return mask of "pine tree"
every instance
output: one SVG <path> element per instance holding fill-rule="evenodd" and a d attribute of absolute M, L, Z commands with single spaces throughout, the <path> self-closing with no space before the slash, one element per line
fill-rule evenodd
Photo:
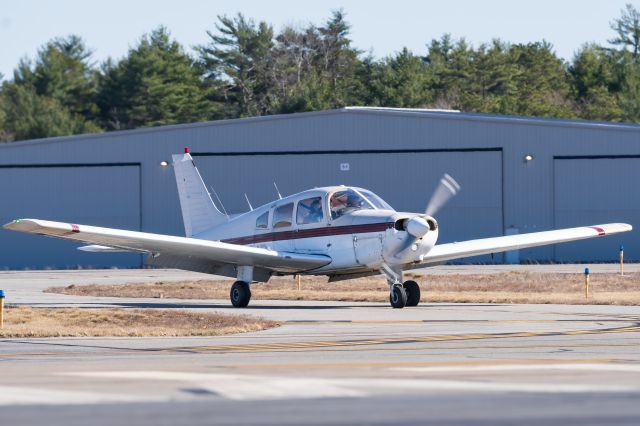
<path fill-rule="evenodd" d="M 179 43 L 171 39 L 168 30 L 164 27 L 160 27 L 141 38 L 137 46 L 129 51 L 127 56 L 119 62 L 108 61 L 103 66 L 98 98 L 103 126 L 109 130 L 192 122 L 210 119 L 214 112 L 212 103 L 207 102 L 205 89 L 198 69 L 193 59 L 187 54 Z"/>
<path fill-rule="evenodd" d="M 238 13 L 234 18 L 219 15 L 215 33 L 208 30 L 209 43 L 197 47 L 201 64 L 210 87 L 218 97 L 225 100 L 225 109 L 231 109 L 230 117 L 240 117 L 269 114 L 273 112 L 273 92 L 275 88 L 271 52 L 274 45 L 272 27 L 263 21 L 258 24 Z"/>
<path fill-rule="evenodd" d="M 625 8 L 621 12 L 621 16 L 610 24 L 612 29 L 616 32 L 616 37 L 608 41 L 612 44 L 624 46 L 622 48 L 630 47 L 633 58 L 636 62 L 640 53 L 640 12 L 631 4 L 626 4 Z"/>
<path fill-rule="evenodd" d="M 94 99 L 95 95 L 95 76 L 90 59 L 91 54 L 80 37 L 72 36 L 54 39 L 39 50 L 34 62 L 25 59 L 20 61 L 14 72 L 14 78 L 10 81 L 4 82 L 2 87 L 3 99 L 1 107 L 5 118 L 5 123 L 2 138 L 6 140 L 20 140 L 30 138 L 38 138 L 100 131 L 94 120 L 97 110 Z"/>
<path fill-rule="evenodd" d="M 369 86 L 371 104 L 389 107 L 402 107 L 415 108 L 424 107 L 434 102 L 433 92 L 429 90 L 431 84 L 431 80 L 424 63 L 419 56 L 414 55 L 405 47 L 401 52 L 377 63 L 373 67 L 371 80 Z"/>

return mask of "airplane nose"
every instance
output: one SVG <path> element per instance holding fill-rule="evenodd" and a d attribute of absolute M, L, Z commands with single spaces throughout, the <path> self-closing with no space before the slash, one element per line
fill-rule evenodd
<path fill-rule="evenodd" d="M 421 238 L 427 234 L 430 230 L 430 226 L 428 222 L 421 217 L 417 216 L 408 220 L 405 226 L 406 231 L 411 235 L 416 238 Z"/>

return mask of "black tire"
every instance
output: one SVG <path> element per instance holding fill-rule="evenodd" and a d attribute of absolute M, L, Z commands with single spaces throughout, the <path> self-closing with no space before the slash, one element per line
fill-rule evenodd
<path fill-rule="evenodd" d="M 236 281 L 232 286 L 230 292 L 230 297 L 232 305 L 237 308 L 243 308 L 248 306 L 251 296 L 250 288 L 248 283 L 241 281 Z"/>
<path fill-rule="evenodd" d="M 403 286 L 399 284 L 395 284 L 392 288 L 390 295 L 390 303 L 393 308 L 404 308 L 407 303 L 407 295 Z"/>
<path fill-rule="evenodd" d="M 419 306 L 418 305 L 420 301 L 420 288 L 417 282 L 410 280 L 403 282 L 403 286 L 407 295 L 407 301 L 406 306 L 411 307 Z"/>

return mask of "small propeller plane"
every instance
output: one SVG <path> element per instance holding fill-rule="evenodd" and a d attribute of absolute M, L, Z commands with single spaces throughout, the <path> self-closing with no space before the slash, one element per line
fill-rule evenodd
<path fill-rule="evenodd" d="M 390 290 L 390 304 L 394 308 L 419 305 L 421 289 L 415 281 L 403 279 L 403 271 L 442 264 L 454 259 L 591 238 L 631 231 L 631 224 L 616 223 L 438 244 L 439 227 L 434 216 L 446 202 L 460 191 L 458 183 L 447 174 L 442 178 L 424 213 L 404 213 L 396 211 L 380 197 L 367 189 L 345 186 L 315 188 L 282 198 L 239 215 L 230 217 L 218 209 L 204 183 L 187 148 L 183 154 L 173 155 L 173 163 L 186 235 L 183 237 L 32 219 L 18 219 L 3 226 L 7 229 L 90 243 L 78 249 L 93 252 L 130 251 L 148 253 L 148 265 L 201 272 L 236 278 L 229 294 L 233 307 L 247 307 L 251 297 L 250 285 L 255 282 L 267 282 L 272 275 L 327 275 L 330 282 L 382 274 L 386 276 Z"/>

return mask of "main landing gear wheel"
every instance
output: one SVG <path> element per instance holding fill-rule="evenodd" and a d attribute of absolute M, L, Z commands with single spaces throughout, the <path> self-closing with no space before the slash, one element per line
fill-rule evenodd
<path fill-rule="evenodd" d="M 390 296 L 390 303 L 393 308 L 404 308 L 407 304 L 407 294 L 404 288 L 401 284 L 394 284 L 391 289 Z"/>
<path fill-rule="evenodd" d="M 234 307 L 239 308 L 247 307 L 249 303 L 251 297 L 251 293 L 250 289 L 249 284 L 243 281 L 236 281 L 232 286 L 230 292 L 230 296 L 231 302 Z"/>
<path fill-rule="evenodd" d="M 403 286 L 407 295 L 407 299 L 406 306 L 410 307 L 414 307 L 418 305 L 420 300 L 420 288 L 417 282 L 410 280 L 403 282 Z"/>

